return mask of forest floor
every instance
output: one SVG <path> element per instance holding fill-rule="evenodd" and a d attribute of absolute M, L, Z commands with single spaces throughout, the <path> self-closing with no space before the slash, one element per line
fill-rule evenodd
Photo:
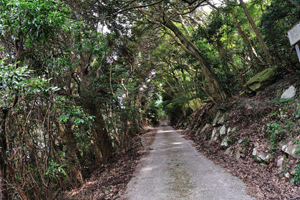
<path fill-rule="evenodd" d="M 275 153 L 276 156 L 270 164 L 266 165 L 261 165 L 254 160 L 252 153 L 255 143 L 260 142 L 269 141 L 264 130 L 267 123 L 278 123 L 283 129 L 289 122 L 293 129 L 293 133 L 285 133 L 284 138 L 289 140 L 293 137 L 298 137 L 300 129 L 298 121 L 293 122 L 280 119 L 280 115 L 278 110 L 284 106 L 289 108 L 291 117 L 295 118 L 295 113 L 291 112 L 297 108 L 294 105 L 300 104 L 300 98 L 295 99 L 295 102 L 281 102 L 277 100 L 285 89 L 292 85 L 300 85 L 297 76 L 288 76 L 290 77 L 278 81 L 255 96 L 243 96 L 233 94 L 231 98 L 214 106 L 208 114 L 207 119 L 213 119 L 215 110 L 231 110 L 230 119 L 230 127 L 239 127 L 239 131 L 236 132 L 234 136 L 237 140 L 241 138 L 246 138 L 243 143 L 234 146 L 235 150 L 243 145 L 247 149 L 240 159 L 224 154 L 225 150 L 221 149 L 220 145 L 209 141 L 213 128 L 211 125 L 201 136 L 196 134 L 190 129 L 179 130 L 185 138 L 194 141 L 193 145 L 198 151 L 216 164 L 222 167 L 228 172 L 243 181 L 249 194 L 257 199 L 288 199 L 286 200 L 300 199 L 300 189 L 298 185 L 292 184 L 292 177 L 288 178 L 278 171 L 277 161 L 280 156 L 287 156 L 285 168 L 287 166 L 291 172 L 299 162 L 298 159 L 285 155 L 279 148 Z M 110 160 L 109 164 L 102 166 L 86 182 L 82 187 L 65 193 L 62 199 L 117 199 L 125 192 L 127 185 L 134 175 L 135 170 L 144 154 L 149 154 L 151 149 L 149 146 L 153 143 L 157 129 L 153 129 L 133 139 L 130 146 L 126 152 L 120 152 L 115 154 Z M 199 116 L 196 111 L 193 119 L 189 124 L 195 124 Z M 200 123 L 204 124 L 210 122 L 204 120 Z M 300 93 L 297 90 L 297 97 Z"/>
<path fill-rule="evenodd" d="M 285 199 L 289 200 L 300 199 L 300 192 L 299 187 L 294 185 L 290 183 L 291 180 L 285 177 L 279 173 L 275 171 L 273 163 L 269 165 L 265 166 L 261 166 L 255 163 L 251 158 L 247 159 L 242 159 L 238 160 L 234 157 L 231 157 L 225 154 L 223 150 L 216 146 L 205 144 L 204 142 L 196 140 L 194 137 L 187 136 L 184 138 L 194 140 L 194 145 L 197 150 L 208 158 L 216 164 L 222 167 L 226 170 L 231 174 L 237 177 L 245 183 L 247 187 L 247 193 L 257 199 L 265 200 L 266 199 Z"/>
<path fill-rule="evenodd" d="M 298 90 L 296 97 L 293 101 L 285 102 L 275 101 L 282 93 L 282 91 L 292 85 L 300 86 L 297 76 L 289 76 L 288 78 L 277 81 L 276 83 L 265 89 L 255 96 L 246 96 L 234 95 L 224 102 L 220 103 L 209 110 L 210 119 L 214 118 L 213 113 L 217 110 L 224 109 L 230 112 L 228 119 L 231 127 L 238 127 L 239 130 L 235 132 L 234 137 L 237 141 L 243 139 L 243 143 L 236 142 L 232 149 L 237 149 L 243 147 L 247 150 L 243 154 L 239 160 L 235 155 L 231 156 L 225 154 L 225 149 L 221 148 L 219 143 L 212 143 L 210 140 L 213 128 L 211 125 L 202 135 L 197 135 L 189 128 L 182 130 L 182 134 L 188 139 L 192 140 L 197 150 L 211 160 L 216 164 L 221 166 L 231 174 L 242 180 L 247 186 L 247 193 L 253 196 L 257 199 L 300 199 L 300 186 L 292 183 L 292 177 L 284 177 L 284 171 L 279 170 L 277 164 L 278 159 L 282 156 L 286 158 L 284 166 L 287 170 L 291 171 L 295 169 L 296 165 L 300 163 L 298 159 L 286 154 L 279 148 L 274 152 L 275 158 L 268 164 L 261 164 L 256 162 L 252 155 L 253 149 L 257 144 L 270 142 L 269 134 L 266 134 L 266 128 L 267 124 L 277 123 L 284 131 L 278 140 L 277 148 L 279 145 L 280 140 L 292 141 L 290 139 L 299 137 L 299 132 L 300 128 L 299 123 L 295 118 L 295 109 L 300 106 L 298 97 L 300 92 Z M 290 118 L 283 120 L 280 116 L 279 110 L 287 106 L 287 114 Z M 191 124 L 196 124 L 199 116 L 196 111 Z M 291 128 L 291 132 L 286 128 L 287 124 Z"/>
<path fill-rule="evenodd" d="M 157 128 L 149 128 L 142 134 L 137 136 L 132 140 L 130 145 L 125 152 L 119 152 L 113 155 L 113 157 L 109 159 L 108 164 L 101 166 L 81 187 L 67 192 L 60 197 L 60 199 L 85 200 L 94 200 L 115 199 L 119 197 L 125 190 L 128 183 L 132 177 L 136 167 L 143 155 L 149 154 L 150 150 L 150 146 L 154 141 Z"/>

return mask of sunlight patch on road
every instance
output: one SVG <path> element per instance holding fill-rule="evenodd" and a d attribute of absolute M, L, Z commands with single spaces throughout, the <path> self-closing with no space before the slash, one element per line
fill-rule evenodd
<path fill-rule="evenodd" d="M 155 168 L 151 167 L 145 167 L 140 170 L 144 172 L 146 172 L 151 171 Z"/>
<path fill-rule="evenodd" d="M 172 130 L 161 130 L 159 131 L 165 133 L 174 132 Z"/>
<path fill-rule="evenodd" d="M 178 145 L 183 143 L 181 142 L 174 142 L 172 144 Z"/>

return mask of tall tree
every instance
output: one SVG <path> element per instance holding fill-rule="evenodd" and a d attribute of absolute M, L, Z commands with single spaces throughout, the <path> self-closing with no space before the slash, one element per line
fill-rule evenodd
<path fill-rule="evenodd" d="M 257 26 L 251 16 L 246 5 L 243 0 L 239 0 L 240 4 L 240 5 L 243 9 L 250 24 L 255 33 L 258 40 L 262 48 L 265 55 L 266 59 L 271 65 L 274 64 L 273 58 L 269 52 L 268 48 L 265 43 L 261 35 Z"/>
<path fill-rule="evenodd" d="M 183 49 L 189 54 L 195 58 L 196 58 L 203 68 L 203 72 L 205 77 L 208 82 L 209 91 L 212 97 L 216 99 L 224 99 L 228 96 L 225 90 L 222 86 L 218 78 L 213 70 L 205 59 L 205 58 L 193 42 L 189 38 L 187 34 L 186 36 L 183 32 L 176 24 L 179 17 L 179 24 L 180 22 L 180 16 L 184 16 L 195 11 L 198 7 L 202 5 L 205 1 L 195 2 L 191 3 L 190 5 L 184 2 L 180 1 L 143 1 L 139 2 L 135 1 L 121 1 L 117 3 L 109 1 L 103 1 L 105 2 L 94 4 L 93 9 L 100 13 L 100 11 L 106 10 L 105 12 L 108 17 L 92 17 L 90 18 L 101 20 L 106 20 L 105 23 L 110 27 L 111 22 L 105 19 L 118 19 L 118 17 L 123 18 L 122 16 L 127 16 L 124 18 L 136 24 L 143 23 L 154 24 L 158 25 L 161 29 L 168 29 L 178 40 Z M 182 13 L 183 9 L 186 11 Z M 144 16 L 143 19 L 139 17 Z"/>

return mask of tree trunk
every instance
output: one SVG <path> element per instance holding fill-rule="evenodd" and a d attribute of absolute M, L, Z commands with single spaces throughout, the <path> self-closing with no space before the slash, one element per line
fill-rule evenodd
<path fill-rule="evenodd" d="M 72 173 L 72 178 L 77 182 L 76 186 L 77 186 L 83 183 L 83 180 L 81 171 L 82 157 L 76 142 L 75 136 L 71 127 L 73 123 L 69 121 L 64 124 L 60 122 L 59 121 L 58 128 L 59 126 L 60 135 L 62 135 L 62 138 L 65 144 L 64 147 L 65 156 L 67 160 L 67 163 L 69 163 L 69 168 Z"/>
<path fill-rule="evenodd" d="M 104 120 L 102 114 L 97 106 L 93 104 L 91 106 L 91 103 L 88 107 L 88 108 L 90 115 L 96 116 L 95 117 L 95 123 L 96 127 L 95 127 L 93 132 L 94 140 L 94 147 L 96 156 L 96 160 L 99 165 L 106 162 L 105 159 L 106 158 L 110 157 L 112 154 L 112 147 L 111 142 L 109 138 L 109 136 L 104 126 Z"/>
<path fill-rule="evenodd" d="M 87 111 L 90 115 L 95 116 L 95 125 L 97 125 L 93 128 L 94 146 L 95 155 L 97 164 L 100 166 L 101 164 L 106 162 L 105 158 L 111 157 L 112 153 L 112 147 L 111 143 L 109 139 L 109 136 L 104 126 L 104 122 L 102 114 L 100 109 L 98 105 L 94 104 L 94 102 L 93 101 L 88 103 L 88 105 L 82 105 Z M 90 81 L 89 77 L 91 76 L 89 73 L 88 67 L 90 63 L 92 55 L 92 54 L 82 51 L 80 54 L 80 64 L 77 68 L 78 74 L 81 80 L 80 81 L 76 81 L 78 85 L 79 88 L 84 88 Z M 81 43 L 81 37 L 78 37 L 77 39 L 79 43 L 80 45 Z M 82 94 L 80 90 L 78 90 L 78 94 Z M 81 44 L 78 49 L 81 50 Z"/>
<path fill-rule="evenodd" d="M 295 6 L 298 11 L 300 10 L 300 6 L 299 5 L 296 1 L 292 0 L 287 0 L 294 6 Z"/>
<path fill-rule="evenodd" d="M 222 86 L 218 78 L 203 56 L 195 45 L 186 38 L 183 34 L 173 22 L 167 19 L 166 18 L 164 25 L 172 31 L 185 47 L 188 51 L 186 52 L 188 53 L 195 57 L 199 62 L 202 67 L 203 65 L 203 69 L 204 75 L 205 77 L 208 82 L 209 92 L 210 90 L 211 96 L 215 99 L 225 99 L 227 98 L 227 94 L 223 87 Z"/>
<path fill-rule="evenodd" d="M 5 131 L 6 133 L 5 126 L 8 113 L 8 110 L 4 108 L 2 108 L 2 119 L 0 137 L 0 145 L 1 149 L 0 154 L 0 185 L 1 195 L 3 200 L 8 200 L 9 198 L 6 181 L 7 175 L 6 155 L 7 147 L 6 136 Z"/>
<path fill-rule="evenodd" d="M 236 20 L 236 16 L 234 14 L 235 19 L 234 20 L 236 24 L 237 29 L 243 40 L 247 47 L 251 61 L 253 62 L 254 61 L 259 64 L 253 64 L 255 73 L 257 73 L 257 69 L 261 68 L 257 65 L 263 63 L 259 58 L 257 55 L 257 54 L 254 47 L 252 45 L 248 38 L 248 37 L 244 31 L 242 29 L 237 19 Z"/>
<path fill-rule="evenodd" d="M 259 32 L 258 28 L 255 23 L 250 14 L 247 8 L 247 7 L 243 1 L 244 0 L 239 0 L 240 4 L 241 7 L 243 8 L 248 20 L 250 23 L 250 24 L 256 35 L 262 48 L 267 60 L 270 64 L 273 64 L 272 57 L 268 50 L 268 49 L 262 38 L 261 34 Z"/>
<path fill-rule="evenodd" d="M 161 7 L 158 6 L 155 8 L 161 12 L 154 16 L 154 15 L 146 10 L 141 8 L 138 8 L 139 11 L 143 13 L 143 14 L 152 18 L 157 21 L 153 23 L 163 25 L 172 31 L 180 41 L 182 45 L 181 45 L 184 51 L 185 51 L 189 54 L 195 57 L 203 68 L 204 69 L 203 71 L 206 79 L 208 83 L 209 90 L 211 94 L 211 96 L 215 99 L 226 99 L 228 94 L 226 92 L 222 86 L 218 78 L 211 67 L 209 65 L 194 43 L 190 42 L 190 41 L 180 30 L 172 21 L 172 20 Z M 134 3 L 135 6 L 139 7 L 139 3 L 135 2 Z M 151 21 L 151 18 L 147 20 Z"/>
<path fill-rule="evenodd" d="M 234 20 L 238 31 L 243 40 L 247 47 L 250 55 L 250 57 L 253 61 L 255 59 L 254 55 L 255 57 L 256 55 L 255 56 L 256 52 L 254 48 L 251 44 L 249 39 L 248 38 L 247 34 L 243 31 L 240 24 L 234 15 L 235 19 L 236 20 Z"/>
<path fill-rule="evenodd" d="M 221 63 L 225 71 L 226 70 L 228 72 L 230 71 L 227 61 L 228 61 L 227 56 L 225 54 L 226 52 L 222 43 L 220 43 L 222 42 L 218 40 L 216 43 L 217 44 L 216 46 L 218 47 L 216 47 L 218 51 L 220 60 L 221 60 Z"/>

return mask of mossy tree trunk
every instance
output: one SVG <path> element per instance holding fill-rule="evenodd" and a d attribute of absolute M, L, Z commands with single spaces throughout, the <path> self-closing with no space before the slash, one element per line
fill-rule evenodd
<path fill-rule="evenodd" d="M 264 42 L 260 33 L 257 26 L 256 25 L 250 14 L 246 5 L 243 0 L 239 0 L 240 4 L 240 5 L 243 9 L 250 24 L 255 33 L 258 40 L 266 57 L 266 60 L 270 63 L 268 64 L 273 64 L 273 62 L 271 54 L 270 54 L 266 45 Z"/>
<path fill-rule="evenodd" d="M 65 143 L 63 151 L 65 152 L 66 161 L 68 161 L 68 166 L 67 166 L 71 173 L 70 176 L 72 179 L 70 184 L 74 187 L 76 187 L 83 183 L 82 172 L 82 157 L 78 147 L 76 141 L 72 126 L 74 123 L 70 121 L 69 121 L 65 123 L 60 122 L 58 123 L 58 127 L 64 143 Z"/>
<path fill-rule="evenodd" d="M 179 28 L 173 23 L 172 19 L 163 9 L 160 5 L 155 5 L 156 12 L 155 13 L 151 13 L 148 11 L 144 9 L 140 8 L 138 8 L 139 11 L 148 18 L 148 20 L 152 21 L 157 24 L 159 24 L 163 28 L 167 27 L 166 28 L 172 31 L 179 40 L 184 51 L 196 58 L 200 64 L 202 66 L 204 75 L 208 83 L 209 90 L 210 94 L 213 98 L 217 100 L 220 99 L 226 99 L 228 95 L 226 91 L 222 86 L 220 81 L 213 70 L 208 63 L 195 44 L 188 39 L 188 36 L 185 36 Z M 139 3 L 135 2 L 135 6 L 139 7 Z"/>
<path fill-rule="evenodd" d="M 1 195 L 3 200 L 8 200 L 9 198 L 6 181 L 7 175 L 6 155 L 6 153 L 7 147 L 5 126 L 8 113 L 8 110 L 2 108 L 2 119 L 1 124 L 0 141 L 0 145 L 1 149 L 0 154 L 0 185 Z"/>
<path fill-rule="evenodd" d="M 100 109 L 96 104 L 92 104 L 87 107 L 89 114 L 95 116 L 95 127 L 93 128 L 94 146 L 96 161 L 99 166 L 103 163 L 107 162 L 104 160 L 112 155 L 112 146 L 111 142 L 109 138 L 109 135 L 104 125 L 104 121 L 101 111 L 100 113 Z"/>
<path fill-rule="evenodd" d="M 190 42 L 186 36 L 184 36 L 184 35 L 174 23 L 166 18 L 163 22 L 164 22 L 164 25 L 172 31 L 184 46 L 185 48 L 184 50 L 191 55 L 195 57 L 203 68 L 203 72 L 206 79 L 208 83 L 209 91 L 211 95 L 214 99 L 226 99 L 228 95 L 225 90 L 222 86 L 218 78 L 204 57 L 194 43 Z"/>

